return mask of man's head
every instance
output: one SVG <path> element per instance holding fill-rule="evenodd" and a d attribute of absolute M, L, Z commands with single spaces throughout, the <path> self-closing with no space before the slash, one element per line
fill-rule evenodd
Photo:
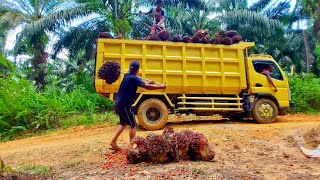
<path fill-rule="evenodd" d="M 157 8 L 161 8 L 163 3 L 163 1 L 161 0 L 157 0 L 156 3 Z"/>
<path fill-rule="evenodd" d="M 129 71 L 130 74 L 134 74 L 135 75 L 139 72 L 140 64 L 138 61 L 134 60 L 132 62 L 131 60 Z"/>
<path fill-rule="evenodd" d="M 271 74 L 273 72 L 274 68 L 275 67 L 271 64 L 270 63 L 267 67 L 267 69 Z"/>

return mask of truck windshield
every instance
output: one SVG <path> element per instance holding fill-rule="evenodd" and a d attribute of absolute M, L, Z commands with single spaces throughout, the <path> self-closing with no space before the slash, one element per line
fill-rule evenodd
<path fill-rule="evenodd" d="M 274 69 L 271 74 L 271 77 L 275 79 L 280 80 L 282 81 L 283 79 L 282 75 L 278 67 L 274 62 L 270 61 L 254 60 L 253 59 L 253 64 L 255 71 L 261 74 L 263 71 L 267 70 L 270 65 L 274 67 Z"/>

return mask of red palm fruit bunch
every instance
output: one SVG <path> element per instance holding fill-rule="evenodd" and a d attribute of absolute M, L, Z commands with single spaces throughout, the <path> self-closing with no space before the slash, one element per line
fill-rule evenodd
<path fill-rule="evenodd" d="M 194 43 L 200 43 L 200 39 L 201 41 L 200 37 L 196 36 L 194 36 L 191 38 L 191 42 Z"/>
<path fill-rule="evenodd" d="M 194 35 L 191 40 L 193 43 L 202 43 L 201 40 L 206 40 L 201 38 L 203 38 L 208 35 L 208 32 L 204 30 L 201 29 L 197 31 Z"/>
<path fill-rule="evenodd" d="M 107 84 L 111 84 L 115 82 L 119 77 L 121 72 L 120 64 L 118 62 L 114 61 L 109 61 L 105 63 L 100 67 L 100 68 L 98 72 L 99 79 L 100 78 L 105 80 Z"/>
<path fill-rule="evenodd" d="M 226 45 L 232 45 L 233 43 L 232 38 L 228 37 L 223 37 L 222 36 L 221 41 L 220 43 Z"/>
<path fill-rule="evenodd" d="M 242 41 L 242 37 L 239 35 L 237 31 L 233 30 L 228 30 L 230 31 L 226 31 L 226 36 L 232 39 L 232 44 L 234 44 L 238 43 Z M 231 40 L 226 40 L 229 41 Z M 228 41 L 227 43 L 229 43 Z"/>
<path fill-rule="evenodd" d="M 193 35 L 199 37 L 200 39 L 208 35 L 208 31 L 201 29 L 199 30 Z"/>
<path fill-rule="evenodd" d="M 239 34 L 234 36 L 233 35 L 232 40 L 233 40 L 233 44 L 238 43 L 242 41 L 242 38 Z"/>
<path fill-rule="evenodd" d="M 118 34 L 115 38 L 116 39 L 124 39 L 124 36 L 122 34 Z"/>
<path fill-rule="evenodd" d="M 163 30 L 158 33 L 158 38 L 162 41 L 168 41 L 170 38 L 170 32 L 167 30 Z"/>
<path fill-rule="evenodd" d="M 221 42 L 222 37 L 225 37 L 226 36 L 226 32 L 222 30 L 214 34 L 213 38 L 211 40 L 210 38 L 210 43 L 213 44 L 220 44 Z"/>
<path fill-rule="evenodd" d="M 157 35 L 155 34 L 151 35 L 148 35 L 146 39 L 146 40 L 153 41 L 158 41 L 159 39 Z"/>
<path fill-rule="evenodd" d="M 101 38 L 113 39 L 114 38 L 110 33 L 106 32 L 99 32 L 98 37 Z"/>
<path fill-rule="evenodd" d="M 167 158 L 166 157 L 167 153 L 170 151 L 168 143 L 164 137 L 160 135 L 156 135 L 151 133 L 152 134 L 147 135 L 146 140 L 147 149 L 150 159 L 152 163 L 162 163 L 166 162 Z"/>
<path fill-rule="evenodd" d="M 175 134 L 173 129 L 171 128 L 166 128 L 163 133 L 162 135 L 166 140 L 168 143 L 169 149 L 170 149 L 168 153 L 167 154 L 167 162 L 172 162 L 172 161 L 176 162 L 179 161 L 178 146 L 176 134 Z"/>
<path fill-rule="evenodd" d="M 189 148 L 189 155 L 191 160 L 200 160 L 207 161 L 213 159 L 214 155 L 214 153 L 213 151 L 209 149 L 208 141 L 206 137 L 203 134 L 199 133 L 193 133 L 192 135 L 191 133 Z"/>
<path fill-rule="evenodd" d="M 209 148 L 208 141 L 204 135 L 199 133 L 195 133 L 191 131 L 174 132 L 173 128 L 166 128 L 162 135 L 148 134 L 145 139 L 138 137 L 133 141 L 133 145 L 131 149 L 129 149 L 126 155 L 128 163 L 134 164 L 142 162 L 162 163 L 171 162 L 175 162 L 181 160 L 196 160 L 209 161 L 213 159 L 215 154 L 214 154 L 213 150 Z"/>
<path fill-rule="evenodd" d="M 225 33 L 227 37 L 230 37 L 231 38 L 235 36 L 236 35 L 238 35 L 237 31 L 233 30 L 228 30 L 230 31 L 226 31 L 226 33 Z"/>
<path fill-rule="evenodd" d="M 221 41 L 217 44 L 231 45 L 232 43 L 232 38 L 230 37 L 228 37 L 228 31 L 220 30 L 222 31 L 220 31 L 217 33 L 216 33 L 215 37 L 218 42 L 219 40 Z"/>
<path fill-rule="evenodd" d="M 149 156 L 147 151 L 146 142 L 144 138 L 137 136 L 131 143 L 131 149 L 127 151 L 126 152 L 127 162 L 131 164 L 135 164 L 143 162 L 149 161 Z"/>
<path fill-rule="evenodd" d="M 182 42 L 182 37 L 179 35 L 175 35 L 173 36 L 171 41 L 174 42 Z"/>
<path fill-rule="evenodd" d="M 192 38 L 188 36 L 184 36 L 182 39 L 182 42 L 189 43 L 193 42 L 191 40 Z"/>
<path fill-rule="evenodd" d="M 200 43 L 207 44 L 210 42 L 210 39 L 208 35 L 205 36 L 200 39 Z"/>
<path fill-rule="evenodd" d="M 177 132 L 175 133 L 176 135 L 178 146 L 178 152 L 179 158 L 185 160 L 189 160 L 190 158 L 188 153 L 190 141 L 190 134 L 192 134 L 192 132 L 190 131 L 185 131 L 181 132 Z"/>

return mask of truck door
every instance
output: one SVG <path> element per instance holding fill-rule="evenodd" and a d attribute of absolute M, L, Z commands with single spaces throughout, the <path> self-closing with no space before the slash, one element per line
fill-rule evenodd
<path fill-rule="evenodd" d="M 269 60 L 252 60 L 253 69 L 252 72 L 252 80 L 251 91 L 252 93 L 263 94 L 269 94 L 274 96 L 277 100 L 281 108 L 282 107 L 288 107 L 289 105 L 289 88 L 288 81 L 285 75 L 278 65 L 275 61 Z M 267 69 L 268 65 L 272 65 L 274 66 L 274 70 L 271 75 L 273 83 L 274 83 L 277 88 L 278 92 L 275 92 L 275 88 L 273 86 L 268 80 L 266 75 L 261 74 L 263 71 Z"/>

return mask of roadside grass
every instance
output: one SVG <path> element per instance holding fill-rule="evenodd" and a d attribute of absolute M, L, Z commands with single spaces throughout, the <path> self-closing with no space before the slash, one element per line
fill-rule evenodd
<path fill-rule="evenodd" d="M 118 117 L 112 112 L 104 112 L 106 113 L 96 114 L 91 114 L 75 115 L 69 118 L 64 119 L 60 121 L 60 123 L 62 128 L 65 129 L 72 127 L 81 126 L 79 125 L 87 126 L 98 125 L 106 123 L 113 125 L 116 125 L 118 121 Z"/>
<path fill-rule="evenodd" d="M 49 175 L 51 171 L 51 167 L 47 166 L 39 165 L 29 164 L 17 169 L 17 172 L 20 173 L 28 174 L 45 175 Z"/>
<path fill-rule="evenodd" d="M 205 174 L 204 170 L 196 168 L 192 168 L 191 175 L 205 175 L 206 173 Z"/>

